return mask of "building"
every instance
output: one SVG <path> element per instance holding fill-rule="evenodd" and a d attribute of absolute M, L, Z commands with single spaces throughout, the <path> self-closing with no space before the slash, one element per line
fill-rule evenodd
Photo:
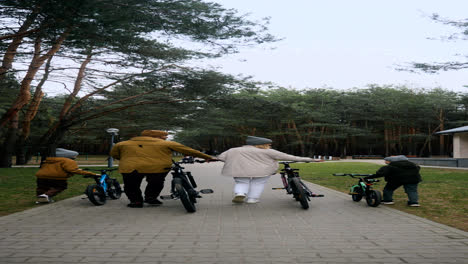
<path fill-rule="evenodd" d="M 468 126 L 459 127 L 451 129 L 437 132 L 435 135 L 445 135 L 445 134 L 453 136 L 453 158 L 410 158 L 409 160 L 419 165 L 432 166 L 449 167 L 468 168 Z"/>
<path fill-rule="evenodd" d="M 468 158 L 468 126 L 462 126 L 464 127 L 460 127 L 442 131 L 435 133 L 436 135 L 445 134 L 453 135 L 453 158 Z"/>

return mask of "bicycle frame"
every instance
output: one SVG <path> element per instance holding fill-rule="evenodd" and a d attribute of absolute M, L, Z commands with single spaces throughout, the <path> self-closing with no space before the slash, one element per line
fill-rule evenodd
<path fill-rule="evenodd" d="M 295 162 L 281 162 L 279 163 L 284 165 L 284 167 L 280 172 L 280 173 L 284 188 L 287 192 L 288 194 L 292 194 L 292 190 L 290 186 L 290 181 L 291 183 L 292 178 L 298 178 L 300 179 L 299 172 L 298 174 L 299 169 L 297 169 L 291 168 L 289 164 Z M 301 181 L 300 181 L 301 185 L 303 188 L 307 196 L 307 198 L 310 202 L 310 197 L 319 197 L 319 196 L 315 194 Z"/>
<path fill-rule="evenodd" d="M 110 197 L 112 199 L 116 199 L 120 198 L 122 191 L 119 182 L 115 179 L 110 177 L 109 172 L 117 169 L 115 167 L 110 169 L 94 170 L 95 171 L 99 171 L 101 175 L 85 175 L 84 178 L 93 178 L 96 184 L 88 185 L 84 193 L 88 196 L 88 198 L 93 204 L 98 206 L 106 203 L 106 197 Z M 91 170 L 90 168 L 86 170 Z"/>
<path fill-rule="evenodd" d="M 353 178 L 357 178 L 359 183 L 350 187 L 350 193 L 353 193 L 353 191 L 355 187 L 359 187 L 362 190 L 363 194 L 368 195 L 371 190 L 372 190 L 372 186 L 374 182 L 379 182 L 379 180 L 375 179 L 366 179 L 361 176 L 367 177 L 365 176 L 370 176 L 373 174 L 350 174 L 349 176 Z"/>
<path fill-rule="evenodd" d="M 162 199 L 180 199 L 184 207 L 188 212 L 192 213 L 196 211 L 195 203 L 197 198 L 201 198 L 200 193 L 206 194 L 214 192 L 210 189 L 203 189 L 199 191 L 196 190 L 197 185 L 193 177 L 190 172 L 183 171 L 184 168 L 180 166 L 181 165 L 173 160 L 173 165 L 171 168 L 173 177 L 171 183 L 171 195 L 163 195 L 159 197 Z"/>
<path fill-rule="evenodd" d="M 366 201 L 369 206 L 376 207 L 380 204 L 381 200 L 381 192 L 372 188 L 373 183 L 380 181 L 377 179 L 366 179 L 365 177 L 369 176 L 373 176 L 373 174 L 359 174 L 339 173 L 335 173 L 334 176 L 349 176 L 352 178 L 357 178 L 359 182 L 355 185 L 351 185 L 349 194 L 352 196 L 353 201 L 358 202 L 364 197 L 366 197 Z"/>
<path fill-rule="evenodd" d="M 175 192 L 174 187 L 174 179 L 180 179 L 182 182 L 183 187 L 185 188 L 190 195 L 196 195 L 199 193 L 194 189 L 198 186 L 197 185 L 193 177 L 190 172 L 184 172 L 183 169 L 185 169 L 178 164 L 179 163 L 174 162 L 174 165 L 172 169 L 173 171 L 172 173 L 173 179 L 171 183 L 171 191 L 173 195 L 177 195 L 177 192 Z"/>
<path fill-rule="evenodd" d="M 114 168 L 112 169 L 107 169 L 99 170 L 101 174 L 100 176 L 94 176 L 94 179 L 97 185 L 101 186 L 103 189 L 107 191 L 108 189 L 108 181 L 111 180 L 111 179 L 108 173 L 106 172 L 111 171 L 117 170 Z"/>

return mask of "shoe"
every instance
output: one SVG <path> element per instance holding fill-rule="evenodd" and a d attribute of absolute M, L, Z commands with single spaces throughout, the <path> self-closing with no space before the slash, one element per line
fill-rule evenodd
<path fill-rule="evenodd" d="M 157 199 L 147 199 L 143 202 L 153 205 L 161 205 L 164 203 L 162 202 Z"/>
<path fill-rule="evenodd" d="M 246 195 L 244 194 L 236 194 L 232 201 L 234 203 L 243 203 L 245 199 Z"/>
<path fill-rule="evenodd" d="M 256 199 L 251 198 L 247 199 L 246 203 L 250 204 L 254 204 L 259 202 L 259 200 L 257 199 Z"/>
<path fill-rule="evenodd" d="M 127 207 L 134 208 L 141 208 L 143 207 L 143 203 L 141 202 L 132 202 L 128 204 Z"/>
<path fill-rule="evenodd" d="M 416 203 L 411 203 L 413 204 L 408 204 L 408 206 L 413 207 L 420 207 L 420 204 Z"/>
<path fill-rule="evenodd" d="M 391 205 L 396 204 L 392 201 L 383 201 L 382 204 L 387 205 Z"/>
<path fill-rule="evenodd" d="M 37 196 L 37 200 L 36 203 L 49 203 L 51 199 L 47 196 L 49 195 L 43 194 Z"/>

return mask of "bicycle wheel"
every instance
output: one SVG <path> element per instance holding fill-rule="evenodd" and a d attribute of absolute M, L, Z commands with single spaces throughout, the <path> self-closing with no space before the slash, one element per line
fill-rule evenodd
<path fill-rule="evenodd" d="M 174 187 L 175 191 L 180 199 L 183 205 L 187 212 L 192 213 L 196 211 L 196 209 L 195 205 L 190 198 L 189 195 L 183 186 L 182 181 L 179 179 L 174 179 Z"/>
<path fill-rule="evenodd" d="M 108 193 L 109 197 L 112 199 L 118 199 L 121 197 L 122 191 L 120 184 L 116 179 L 112 179 L 109 184 Z"/>
<path fill-rule="evenodd" d="M 99 206 L 104 205 L 106 202 L 106 195 L 102 187 L 95 184 L 88 186 L 85 192 L 88 198 L 94 205 Z"/>
<path fill-rule="evenodd" d="M 363 197 L 362 192 L 359 186 L 355 186 L 354 188 L 353 186 L 352 193 L 352 200 L 356 202 L 362 201 L 361 200 Z"/>
<path fill-rule="evenodd" d="M 376 190 L 372 190 L 368 193 L 370 194 L 366 196 L 366 201 L 369 206 L 373 207 L 377 207 L 381 202 L 381 196 L 382 198 L 380 191 Z"/>
<path fill-rule="evenodd" d="M 292 178 L 290 183 L 293 191 L 293 194 L 296 200 L 299 201 L 303 209 L 308 209 L 309 207 L 308 200 L 304 190 L 302 186 L 299 178 Z"/>

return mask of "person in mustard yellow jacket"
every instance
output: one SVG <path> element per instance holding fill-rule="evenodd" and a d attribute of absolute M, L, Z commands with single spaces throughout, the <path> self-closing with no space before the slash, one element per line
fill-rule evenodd
<path fill-rule="evenodd" d="M 48 203 L 53 201 L 51 198 L 67 189 L 67 179 L 75 174 L 88 175 L 95 175 L 97 174 L 79 169 L 77 162 L 73 160 L 78 156 L 78 152 L 73 151 L 61 148 L 56 148 L 56 157 L 49 157 L 45 159 L 37 173 L 35 175 L 37 179 L 37 186 L 36 191 L 37 199 L 36 203 Z"/>
<path fill-rule="evenodd" d="M 164 186 L 165 179 L 172 165 L 172 153 L 176 152 L 205 159 L 209 161 L 214 159 L 212 157 L 201 152 L 173 141 L 166 141 L 168 134 L 167 132 L 158 130 L 145 130 L 141 132 L 141 136 L 131 138 L 130 140 L 119 142 L 111 149 L 110 155 L 114 158 L 120 160 L 119 165 L 119 172 L 122 174 L 124 183 L 124 191 L 130 202 L 127 207 L 138 208 L 143 208 L 143 202 L 155 205 L 159 205 L 163 203 L 157 199 Z M 144 194 L 144 200 L 140 188 L 142 180 L 146 177 L 147 185 Z"/>

